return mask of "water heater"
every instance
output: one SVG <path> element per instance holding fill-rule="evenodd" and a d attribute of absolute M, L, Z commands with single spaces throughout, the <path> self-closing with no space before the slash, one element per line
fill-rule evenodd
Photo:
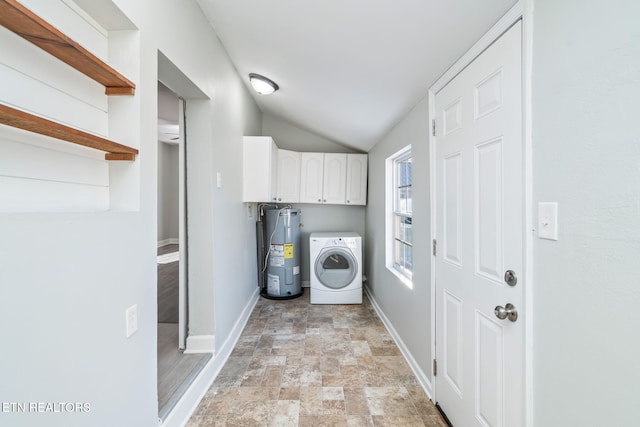
<path fill-rule="evenodd" d="M 295 298 L 302 294 L 300 267 L 300 250 L 301 246 L 300 225 L 301 210 L 296 208 L 287 207 L 269 209 L 265 210 L 266 221 L 264 227 L 265 246 L 266 252 L 265 286 L 262 295 L 268 298 L 281 299 Z"/>

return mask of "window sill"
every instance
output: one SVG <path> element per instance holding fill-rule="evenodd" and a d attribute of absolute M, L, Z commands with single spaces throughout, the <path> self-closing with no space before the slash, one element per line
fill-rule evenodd
<path fill-rule="evenodd" d="M 386 265 L 387 269 L 394 275 L 398 278 L 397 279 L 410 289 L 413 289 L 413 283 L 412 278 L 409 277 L 403 274 L 396 269 L 392 266 Z"/>

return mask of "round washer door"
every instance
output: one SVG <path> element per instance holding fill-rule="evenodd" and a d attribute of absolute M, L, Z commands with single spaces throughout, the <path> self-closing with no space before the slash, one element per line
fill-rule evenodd
<path fill-rule="evenodd" d="M 315 266 L 315 273 L 320 283 L 329 288 L 337 290 L 341 289 L 351 284 L 357 274 L 358 268 L 356 260 L 351 251 L 345 248 L 336 247 L 334 248 L 327 248 L 322 250 L 316 259 Z"/>

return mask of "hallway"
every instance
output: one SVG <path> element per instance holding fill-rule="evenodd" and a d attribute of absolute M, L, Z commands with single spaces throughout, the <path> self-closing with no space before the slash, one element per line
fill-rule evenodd
<path fill-rule="evenodd" d="M 234 426 L 417 426 L 446 426 L 435 407 L 428 398 L 377 315 L 365 294 L 363 305 L 310 305 L 308 288 L 304 295 L 298 299 L 286 301 L 259 300 L 232 354 L 191 418 L 187 427 Z"/>

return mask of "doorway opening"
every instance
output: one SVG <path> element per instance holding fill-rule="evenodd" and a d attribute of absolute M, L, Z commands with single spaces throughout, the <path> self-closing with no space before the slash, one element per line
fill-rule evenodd
<path fill-rule="evenodd" d="M 157 84 L 158 104 L 158 147 L 157 165 L 158 199 L 157 203 L 158 249 L 157 301 L 158 306 L 157 353 L 157 382 L 158 412 L 161 422 L 167 420 L 184 395 L 213 356 L 214 348 L 214 335 L 210 325 L 201 326 L 202 321 L 193 318 L 195 313 L 206 310 L 210 313 L 212 309 L 206 301 L 198 297 L 198 285 L 203 286 L 198 272 L 203 268 L 196 262 L 203 249 L 190 243 L 189 235 L 200 236 L 198 222 L 190 226 L 188 220 L 189 204 L 199 197 L 188 198 L 190 193 L 198 192 L 197 181 L 189 182 L 188 165 L 198 158 L 198 150 L 207 140 L 205 114 L 208 106 L 208 97 L 162 53 L 158 51 L 158 80 Z M 200 333 L 204 328 L 208 334 Z"/>
<path fill-rule="evenodd" d="M 188 231 L 186 211 L 187 199 L 186 170 L 186 117 L 185 110 L 186 102 L 163 84 L 158 81 L 158 238 L 157 266 L 158 340 L 157 351 L 159 416 L 163 421 L 206 363 L 211 358 L 211 354 L 184 354 L 188 329 L 188 246 L 187 241 Z"/>

